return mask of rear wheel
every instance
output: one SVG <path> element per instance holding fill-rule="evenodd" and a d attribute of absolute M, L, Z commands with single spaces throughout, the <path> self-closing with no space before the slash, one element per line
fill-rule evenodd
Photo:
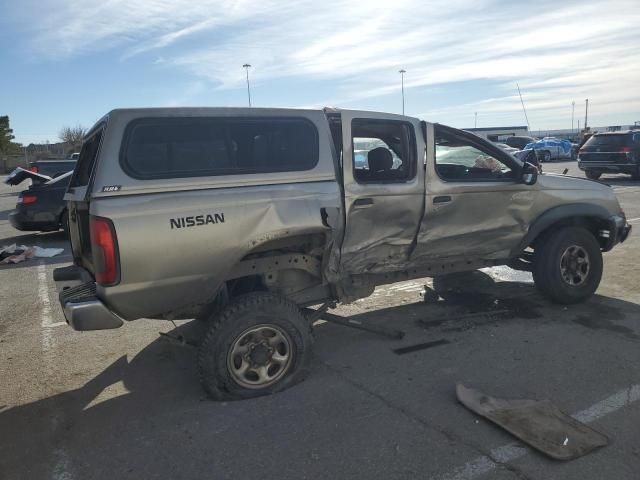
<path fill-rule="evenodd" d="M 548 151 L 544 151 L 543 154 L 543 159 L 542 161 L 546 162 L 550 162 L 551 160 L 551 153 Z"/>
<path fill-rule="evenodd" d="M 569 304 L 582 302 L 593 295 L 599 285 L 603 269 L 602 255 L 600 246 L 593 234 L 584 228 L 576 227 L 564 227 L 543 237 L 539 240 L 534 253 L 532 271 L 535 284 L 541 293 L 554 302 L 564 304 Z"/>
<path fill-rule="evenodd" d="M 298 306 L 284 298 L 267 292 L 258 292 L 241 296 L 232 301 L 217 318 L 212 320 L 212 324 L 199 349 L 198 362 L 201 382 L 206 392 L 216 400 L 246 399 L 274 393 L 285 389 L 303 380 L 309 370 L 312 344 L 311 326 Z"/>
<path fill-rule="evenodd" d="M 598 180 L 601 176 L 602 174 L 603 173 L 595 170 L 585 170 L 585 174 L 587 178 L 595 180 Z"/>
<path fill-rule="evenodd" d="M 68 237 L 69 235 L 69 215 L 67 209 L 66 209 L 61 213 L 60 220 L 60 227 Z"/>

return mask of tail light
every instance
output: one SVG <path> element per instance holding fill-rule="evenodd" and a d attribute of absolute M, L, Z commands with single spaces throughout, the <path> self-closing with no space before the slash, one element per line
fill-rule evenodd
<path fill-rule="evenodd" d="M 107 286 L 119 283 L 119 264 L 116 235 L 115 230 L 111 221 L 101 217 L 92 216 L 90 220 L 90 232 L 92 251 L 96 282 L 99 284 Z"/>
<path fill-rule="evenodd" d="M 20 204 L 26 205 L 33 204 L 37 202 L 38 198 L 36 195 L 26 194 L 19 196 L 17 203 Z"/>
<path fill-rule="evenodd" d="M 621 147 L 619 151 L 621 153 L 631 153 L 631 148 L 629 147 Z"/>
<path fill-rule="evenodd" d="M 34 166 L 29 167 L 29 169 L 28 170 L 34 173 L 38 173 L 38 167 L 34 165 Z"/>

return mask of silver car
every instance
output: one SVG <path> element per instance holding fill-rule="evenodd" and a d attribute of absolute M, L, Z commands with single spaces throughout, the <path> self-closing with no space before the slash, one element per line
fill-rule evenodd
<path fill-rule="evenodd" d="M 199 108 L 115 109 L 102 118 L 86 136 L 67 194 L 74 265 L 54 271 L 61 288 L 60 302 L 69 325 L 78 330 L 112 329 L 139 318 L 201 318 L 211 322 L 199 348 L 198 361 L 203 388 L 215 399 L 247 398 L 279 391 L 301 380 L 308 370 L 312 340 L 311 323 L 331 306 L 371 295 L 375 286 L 413 278 L 451 274 L 489 266 L 519 263 L 531 268 L 537 288 L 553 302 L 572 303 L 588 299 L 598 287 L 602 272 L 602 254 L 626 238 L 630 229 L 612 189 L 595 181 L 552 175 L 539 175 L 535 166 L 520 161 L 493 144 L 467 132 L 405 116 L 361 111 L 335 110 Z"/>

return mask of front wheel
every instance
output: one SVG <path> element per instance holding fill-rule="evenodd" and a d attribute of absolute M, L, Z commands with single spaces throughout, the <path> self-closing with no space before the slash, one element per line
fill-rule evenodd
<path fill-rule="evenodd" d="M 591 297 L 598 287 L 602 276 L 603 264 L 600 246 L 593 234 L 584 228 L 576 227 L 564 227 L 541 238 L 535 249 L 532 268 L 533 277 L 536 286 L 540 292 L 555 303 L 566 304 L 579 303 Z"/>
<path fill-rule="evenodd" d="M 545 162 L 549 162 L 552 160 L 551 155 L 552 154 L 548 151 L 544 151 L 543 154 L 543 161 Z"/>
<path fill-rule="evenodd" d="M 587 178 L 594 180 L 598 180 L 601 177 L 602 173 L 598 171 L 594 170 L 585 170 L 585 174 Z"/>
<path fill-rule="evenodd" d="M 246 399 L 274 393 L 285 389 L 302 380 L 309 369 L 312 343 L 311 326 L 298 306 L 284 298 L 267 292 L 257 292 L 241 296 L 235 299 L 211 322 L 211 326 L 199 348 L 198 363 L 201 382 L 205 390 L 213 399 L 220 400 Z"/>

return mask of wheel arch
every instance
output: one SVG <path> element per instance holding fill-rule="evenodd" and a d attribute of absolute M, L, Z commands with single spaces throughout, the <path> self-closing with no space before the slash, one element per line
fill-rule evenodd
<path fill-rule="evenodd" d="M 579 226 L 585 228 L 591 232 L 598 241 L 603 249 L 607 249 L 608 239 L 604 238 L 599 235 L 600 230 L 606 230 L 610 228 L 610 220 L 611 214 L 602 206 L 591 204 L 575 204 L 561 205 L 547 210 L 537 217 L 531 224 L 526 234 L 512 255 L 516 257 L 529 246 L 535 247 L 535 243 L 545 236 L 549 232 L 564 226 Z"/>
<path fill-rule="evenodd" d="M 266 236 L 253 243 L 252 248 L 248 251 L 228 270 L 218 290 L 228 295 L 228 299 L 255 291 L 270 291 L 288 298 L 295 302 L 304 302 L 307 295 L 314 297 L 322 294 L 325 286 L 323 271 L 329 232 L 315 230 L 284 236 Z M 300 290 L 307 290 L 304 295 L 295 294 Z M 310 291 L 312 287 L 319 287 L 315 293 Z"/>

